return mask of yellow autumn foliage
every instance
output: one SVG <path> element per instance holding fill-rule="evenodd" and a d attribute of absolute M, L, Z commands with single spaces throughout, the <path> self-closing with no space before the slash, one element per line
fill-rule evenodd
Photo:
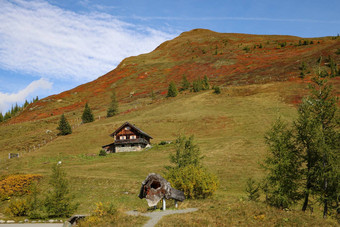
<path fill-rule="evenodd" d="M 35 174 L 20 174 L 16 175 L 10 175 L 5 177 L 1 180 L 0 181 L 0 200 L 5 200 L 10 198 L 11 196 L 16 195 L 22 195 L 28 193 L 29 193 L 29 187 L 32 183 L 34 181 L 38 180 L 43 177 L 41 176 L 43 175 Z"/>

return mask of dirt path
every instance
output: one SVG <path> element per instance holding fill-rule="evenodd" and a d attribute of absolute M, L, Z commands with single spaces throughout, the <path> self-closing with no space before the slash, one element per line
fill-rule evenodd
<path fill-rule="evenodd" d="M 132 215 L 138 216 L 139 215 L 150 217 L 150 220 L 143 226 L 146 227 L 151 227 L 155 226 L 162 217 L 166 215 L 176 214 L 181 213 L 185 213 L 194 212 L 198 210 L 197 208 L 186 208 L 188 209 L 180 210 L 169 210 L 156 212 L 142 213 L 135 211 L 130 211 L 126 212 L 127 214 Z"/>

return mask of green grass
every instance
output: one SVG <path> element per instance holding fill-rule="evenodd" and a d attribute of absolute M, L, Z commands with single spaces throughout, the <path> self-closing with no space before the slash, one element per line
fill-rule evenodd
<path fill-rule="evenodd" d="M 46 129 L 50 129 L 55 132 L 57 118 L 41 121 L 12 125 L 1 125 L 0 130 L 0 145 L 5 146 L 0 155 L 0 175 L 19 173 L 40 173 L 47 177 L 50 173 L 51 166 L 61 160 L 68 175 L 71 189 L 76 201 L 80 203 L 77 213 L 89 213 L 97 202 L 114 202 L 123 210 L 132 210 L 147 211 L 147 203 L 137 197 L 141 183 L 149 173 L 154 172 L 162 174 L 169 163 L 169 155 L 173 150 L 173 145 L 155 145 L 162 141 L 174 141 L 179 134 L 193 135 L 205 158 L 203 162 L 207 169 L 217 175 L 220 180 L 220 187 L 214 196 L 206 200 L 186 201 L 179 206 L 184 207 L 199 207 L 199 219 L 196 214 L 174 215 L 165 218 L 158 226 L 166 226 L 169 222 L 173 224 L 202 226 L 211 225 L 316 225 L 321 223 L 332 225 L 333 221 L 323 222 L 318 216 L 293 212 L 285 212 L 262 205 L 239 200 L 245 196 L 245 181 L 250 177 L 258 179 L 264 174 L 258 164 L 263 160 L 266 150 L 263 137 L 275 119 L 280 116 L 285 120 L 292 121 L 296 113 L 295 107 L 284 102 L 279 92 L 285 84 L 276 83 L 267 85 L 256 85 L 224 89 L 220 95 L 213 94 L 211 90 L 206 92 L 182 94 L 175 98 L 161 99 L 152 103 L 146 99 L 136 103 L 136 111 L 110 118 L 106 118 L 74 128 L 71 135 L 58 137 L 35 151 L 24 152 L 19 159 L 6 159 L 8 152 L 13 151 L 18 144 L 31 141 L 34 136 L 38 139 L 44 138 Z M 103 157 L 92 155 L 99 153 L 101 146 L 112 142 L 113 138 L 108 136 L 125 121 L 131 122 L 152 136 L 154 145 L 152 149 L 140 152 L 111 154 Z M 7 204 L 5 202 L 0 205 L 0 213 L 2 213 Z M 258 220 L 253 216 L 265 214 L 265 218 Z M 96 112 L 94 114 L 104 116 L 105 112 Z M 71 121 L 78 117 L 69 114 Z"/>

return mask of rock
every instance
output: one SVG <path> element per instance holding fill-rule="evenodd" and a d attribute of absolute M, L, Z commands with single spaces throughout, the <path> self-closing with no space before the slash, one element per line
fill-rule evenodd
<path fill-rule="evenodd" d="M 2 220 L 0 220 L 0 224 L 6 223 L 6 221 Z"/>
<path fill-rule="evenodd" d="M 50 223 L 54 223 L 54 220 L 50 219 L 52 220 L 47 221 Z"/>
<path fill-rule="evenodd" d="M 147 200 L 149 207 L 151 207 L 156 206 L 159 201 L 164 198 L 167 199 L 172 199 L 180 201 L 182 201 L 186 198 L 183 192 L 178 190 L 171 187 L 170 183 L 161 176 L 159 174 L 151 173 L 147 176 L 147 177 L 142 183 L 142 185 L 140 189 L 139 198 L 141 199 L 145 198 Z"/>
<path fill-rule="evenodd" d="M 15 221 L 13 220 L 7 220 L 7 222 L 5 222 L 10 224 L 11 223 L 15 223 Z"/>
<path fill-rule="evenodd" d="M 25 219 L 24 222 L 27 223 L 30 221 L 27 219 Z"/>

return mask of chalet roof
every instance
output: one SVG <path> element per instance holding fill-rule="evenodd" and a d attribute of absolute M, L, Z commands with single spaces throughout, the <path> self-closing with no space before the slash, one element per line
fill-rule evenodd
<path fill-rule="evenodd" d="M 117 130 L 113 132 L 110 136 L 114 137 L 121 129 L 127 126 L 131 126 L 130 127 L 135 129 L 135 130 L 141 134 L 142 134 L 151 139 L 154 139 L 151 136 L 144 132 L 140 129 L 134 125 L 128 122 L 126 122 L 121 126 L 117 129 Z"/>

